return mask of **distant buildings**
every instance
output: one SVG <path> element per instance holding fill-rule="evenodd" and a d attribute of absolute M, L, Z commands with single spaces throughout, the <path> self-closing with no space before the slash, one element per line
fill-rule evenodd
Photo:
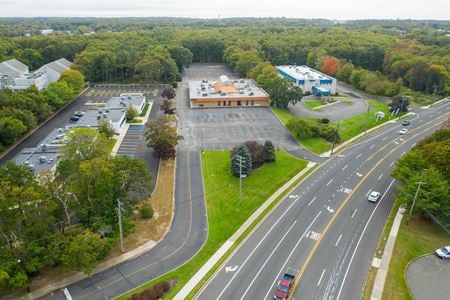
<path fill-rule="evenodd" d="M 288 65 L 284 66 L 278 66 L 276 67 L 280 75 L 292 81 L 301 87 L 303 93 L 309 93 L 314 95 L 327 96 L 331 95 L 336 93 L 336 79 L 330 76 L 324 74 L 305 65 L 299 66 L 291 66 Z"/>
<path fill-rule="evenodd" d="M 62 73 L 69 69 L 72 64 L 71 62 L 63 58 L 47 64 L 43 66 L 36 71 L 32 73 L 29 72 L 29 67 L 17 60 L 13 59 L 0 63 L 0 89 L 8 88 L 15 91 L 24 90 L 34 85 L 40 90 L 46 88 L 51 83 L 58 81 Z"/>
<path fill-rule="evenodd" d="M 203 80 L 201 81 L 193 81 L 189 82 L 189 90 L 191 107 L 219 107 L 242 106 L 269 106 L 270 102 L 270 96 L 252 80 L 248 79 L 239 79 L 231 80 L 223 74 L 218 81 Z"/>

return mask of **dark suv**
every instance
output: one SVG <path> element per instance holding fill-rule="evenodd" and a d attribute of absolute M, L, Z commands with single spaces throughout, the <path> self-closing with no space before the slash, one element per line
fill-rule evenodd
<path fill-rule="evenodd" d="M 402 121 L 402 126 L 409 126 L 411 124 L 409 120 L 406 120 Z"/>

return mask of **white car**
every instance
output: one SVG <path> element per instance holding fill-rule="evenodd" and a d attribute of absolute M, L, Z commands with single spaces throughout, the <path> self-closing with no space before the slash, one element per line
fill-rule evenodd
<path fill-rule="evenodd" d="M 398 132 L 402 135 L 406 134 L 408 131 L 408 129 L 404 128 L 402 129 Z"/>
<path fill-rule="evenodd" d="M 450 246 L 447 246 L 436 250 L 435 252 L 438 257 L 445 259 L 450 259 Z"/>
<path fill-rule="evenodd" d="M 377 202 L 379 199 L 381 194 L 379 192 L 373 191 L 369 194 L 368 199 L 368 201 L 371 202 Z"/>

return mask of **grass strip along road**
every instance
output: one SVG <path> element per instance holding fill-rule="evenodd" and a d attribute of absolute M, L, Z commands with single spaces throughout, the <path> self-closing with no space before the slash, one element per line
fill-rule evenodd
<path fill-rule="evenodd" d="M 176 279 L 177 283 L 166 297 L 172 298 L 215 252 L 247 219 L 264 201 L 300 171 L 306 167 L 307 162 L 299 159 L 283 151 L 277 151 L 277 159 L 275 163 L 267 163 L 259 169 L 253 171 L 242 183 L 242 205 L 239 205 L 239 180 L 230 174 L 230 151 L 207 151 L 202 153 L 202 161 L 209 229 L 208 238 L 204 246 L 197 255 L 184 265 L 125 294 L 116 299 L 127 299 L 130 295 L 146 289 L 159 282 Z"/>

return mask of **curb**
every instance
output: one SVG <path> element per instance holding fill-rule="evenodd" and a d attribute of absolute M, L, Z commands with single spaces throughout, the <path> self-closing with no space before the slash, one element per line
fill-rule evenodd
<path fill-rule="evenodd" d="M 17 146 L 27 138 L 33 134 L 35 132 L 42 127 L 51 120 L 58 114 L 68 106 L 71 104 L 81 96 L 85 91 L 89 89 L 89 87 L 88 87 L 83 90 L 75 97 L 71 101 L 67 103 L 62 107 L 56 111 L 45 120 L 22 137 L 15 143 L 7 148 L 6 148 L 4 152 L 0 154 L 0 159 L 1 159 L 5 156 Z"/>
<path fill-rule="evenodd" d="M 232 236 L 227 239 L 222 245 L 185 285 L 175 296 L 173 299 L 180 300 L 185 299 L 190 293 L 201 281 L 207 274 L 220 260 L 220 259 L 226 255 L 228 251 L 245 232 L 246 230 L 250 228 L 253 224 L 276 199 L 282 194 L 288 190 L 291 185 L 305 174 L 310 175 L 309 171 L 315 167 L 317 163 L 310 162 L 307 166 L 293 177 L 275 192 L 239 227 Z M 304 179 L 291 189 L 291 190 L 300 184 Z M 269 216 L 270 211 L 265 214 L 265 216 Z M 264 220 L 260 220 L 256 225 L 261 223 Z M 281 200 L 285 198 L 285 195 Z"/>

